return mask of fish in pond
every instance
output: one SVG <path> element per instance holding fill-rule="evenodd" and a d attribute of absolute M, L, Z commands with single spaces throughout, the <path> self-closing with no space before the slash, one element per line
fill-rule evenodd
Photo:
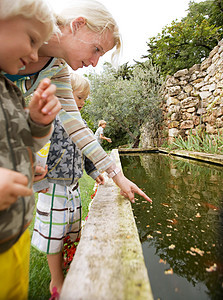
<path fill-rule="evenodd" d="M 203 203 L 200 204 L 203 204 L 201 205 L 209 209 L 215 210 L 219 210 L 219 208 L 214 205 L 211 204 L 207 202 Z"/>

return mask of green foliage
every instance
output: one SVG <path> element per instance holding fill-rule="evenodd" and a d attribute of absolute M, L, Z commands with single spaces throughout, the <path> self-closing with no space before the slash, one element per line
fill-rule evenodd
<path fill-rule="evenodd" d="M 112 147 L 130 142 L 134 144 L 139 138 L 141 125 L 149 120 L 159 122 L 161 118 L 161 112 L 159 106 L 161 100 L 160 89 L 162 82 L 158 69 L 152 65 L 151 61 L 149 60 L 141 64 L 136 64 L 129 73 L 124 76 L 123 72 L 117 71 L 108 63 L 104 65 L 104 72 L 99 75 L 94 73 L 89 75 L 88 78 L 91 84 L 91 101 L 85 108 L 91 120 L 97 129 L 98 120 L 105 119 L 108 125 L 105 130 L 105 135 L 111 137 L 114 143 L 112 143 Z"/>
<path fill-rule="evenodd" d="M 192 151 L 202 152 L 216 154 L 222 154 L 223 152 L 223 139 L 222 135 L 218 132 L 219 133 L 215 136 L 211 136 L 205 132 L 200 135 L 194 135 L 191 133 L 186 140 L 182 138 L 182 136 L 177 137 L 174 142 L 170 145 L 163 145 L 163 147 L 166 147 L 170 149 L 170 150 L 174 149 L 178 149 Z"/>
<path fill-rule="evenodd" d="M 190 2 L 187 16 L 180 21 L 176 20 L 171 22 L 171 24 L 164 27 L 161 33 L 154 37 L 150 38 L 147 44 L 148 46 L 148 54 L 143 57 L 151 58 L 153 63 L 158 66 L 159 66 L 163 75 L 172 74 L 178 70 L 191 67 L 195 64 L 199 64 L 208 56 L 210 51 L 216 46 L 220 39 L 223 38 L 223 12 L 218 4 L 223 2 L 222 1 L 209 0 L 198 3 Z"/>

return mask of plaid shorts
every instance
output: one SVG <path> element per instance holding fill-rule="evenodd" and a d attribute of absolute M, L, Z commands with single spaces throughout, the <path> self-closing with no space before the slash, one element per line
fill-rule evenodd
<path fill-rule="evenodd" d="M 71 240 L 75 241 L 79 237 L 81 230 L 81 202 L 80 193 L 78 185 L 71 186 L 67 187 L 56 184 L 50 183 L 49 193 L 39 193 L 38 198 L 35 222 L 32 239 L 32 245 L 39 250 L 48 254 L 55 254 L 61 252 L 63 248 L 63 241 L 66 236 L 69 235 Z"/>

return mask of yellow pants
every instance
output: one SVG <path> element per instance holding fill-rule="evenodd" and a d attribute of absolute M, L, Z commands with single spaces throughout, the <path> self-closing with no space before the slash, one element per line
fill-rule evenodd
<path fill-rule="evenodd" d="M 0 300 L 23 300 L 28 299 L 29 272 L 30 243 L 30 234 L 28 229 L 27 229 L 13 247 L 12 247 L 7 251 L 1 254 L 0 255 Z"/>

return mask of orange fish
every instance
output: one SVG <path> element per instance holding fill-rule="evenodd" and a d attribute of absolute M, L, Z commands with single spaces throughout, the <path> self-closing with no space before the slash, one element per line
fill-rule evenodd
<path fill-rule="evenodd" d="M 166 203 L 162 203 L 160 204 L 166 207 L 170 207 L 170 204 Z"/>
<path fill-rule="evenodd" d="M 209 209 L 215 210 L 219 210 L 219 208 L 207 202 L 203 203 L 200 204 L 203 204 L 201 205 Z"/>

